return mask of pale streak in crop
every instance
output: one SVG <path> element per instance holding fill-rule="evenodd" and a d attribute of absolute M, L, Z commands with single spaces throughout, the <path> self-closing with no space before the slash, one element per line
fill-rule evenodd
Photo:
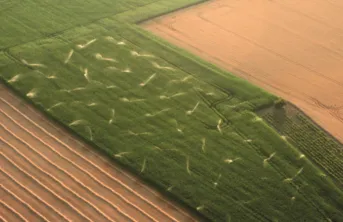
<path fill-rule="evenodd" d="M 174 68 L 166 66 L 162 66 L 155 62 L 152 62 L 152 64 L 155 68 L 159 69 L 170 70 L 176 70 Z"/>
<path fill-rule="evenodd" d="M 77 45 L 78 48 L 81 49 L 87 48 L 89 46 L 96 41 L 97 41 L 97 39 L 93 39 L 87 42 L 87 43 L 82 45 L 82 44 Z"/>
<path fill-rule="evenodd" d="M 147 54 L 141 54 L 135 51 L 131 51 L 131 55 L 133 56 L 142 57 L 155 57 L 153 55 Z"/>
<path fill-rule="evenodd" d="M 189 82 L 187 81 L 191 79 L 194 77 L 190 75 L 188 76 L 187 76 L 179 80 L 172 80 L 168 82 L 170 83 L 185 82 Z"/>
<path fill-rule="evenodd" d="M 144 158 L 144 159 L 141 170 L 140 172 L 143 173 L 146 167 L 146 161 L 147 163 L 146 158 Z"/>
<path fill-rule="evenodd" d="M 74 126 L 82 124 L 86 124 L 88 122 L 84 120 L 76 120 L 72 122 L 68 125 L 70 126 Z"/>
<path fill-rule="evenodd" d="M 70 90 L 64 89 L 60 89 L 61 92 L 65 92 L 70 93 L 72 91 Z"/>
<path fill-rule="evenodd" d="M 108 89 L 116 88 L 118 86 L 112 85 L 108 86 L 105 87 Z"/>
<path fill-rule="evenodd" d="M 221 125 L 222 123 L 222 119 L 219 119 L 217 124 L 217 128 L 220 133 L 222 134 Z"/>
<path fill-rule="evenodd" d="M 113 70 L 118 70 L 118 68 L 114 66 L 108 66 L 110 67 L 106 67 L 106 69 Z"/>
<path fill-rule="evenodd" d="M 179 92 L 181 93 L 176 93 L 176 94 L 169 96 L 163 95 L 162 94 L 159 98 L 163 100 L 165 99 L 169 99 L 175 97 L 181 96 L 187 94 L 183 92 Z"/>
<path fill-rule="evenodd" d="M 105 39 L 111 42 L 116 42 L 116 40 L 111 36 L 106 36 Z"/>
<path fill-rule="evenodd" d="M 263 160 L 263 166 L 266 167 L 268 163 L 268 161 L 270 161 L 276 154 L 276 152 L 273 153 L 267 158 Z"/>
<path fill-rule="evenodd" d="M 303 167 L 299 169 L 296 174 L 293 178 L 297 177 L 299 175 L 303 172 L 304 167 Z"/>
<path fill-rule="evenodd" d="M 234 159 L 225 159 L 224 162 L 230 164 L 236 161 L 242 159 L 240 158 L 236 158 Z"/>
<path fill-rule="evenodd" d="M 105 61 L 114 62 L 116 63 L 117 61 L 116 60 L 112 58 L 108 58 L 104 57 L 99 53 L 98 52 L 95 56 L 96 59 L 99 60 Z"/>
<path fill-rule="evenodd" d="M 166 112 L 170 110 L 170 108 L 166 108 L 164 109 L 159 111 L 152 114 L 150 113 L 145 114 L 146 117 L 153 117 L 164 112 Z"/>
<path fill-rule="evenodd" d="M 127 73 L 131 73 L 132 72 L 130 68 L 127 68 L 123 70 L 120 72 Z"/>
<path fill-rule="evenodd" d="M 84 76 L 87 81 L 90 82 L 90 78 L 88 73 L 88 69 L 86 67 L 84 70 Z"/>
<path fill-rule="evenodd" d="M 203 205 L 201 205 L 197 207 L 196 210 L 199 211 L 203 210 L 205 206 Z"/>
<path fill-rule="evenodd" d="M 128 134 L 131 135 L 137 136 L 144 135 L 152 135 L 152 133 L 148 132 L 136 133 L 130 130 L 128 130 Z"/>
<path fill-rule="evenodd" d="M 74 51 L 75 50 L 71 49 L 66 58 L 64 62 L 66 65 L 68 63 L 72 56 L 74 52 Z"/>
<path fill-rule="evenodd" d="M 68 89 L 63 89 L 59 90 L 62 92 L 66 92 L 69 93 L 75 91 L 81 91 L 87 89 L 84 87 L 78 87 L 73 89 L 67 90 Z"/>
<path fill-rule="evenodd" d="M 218 185 L 220 179 L 222 175 L 220 174 L 219 174 L 217 179 L 214 183 L 214 184 L 215 189 Z"/>
<path fill-rule="evenodd" d="M 26 94 L 27 97 L 31 98 L 35 98 L 37 96 L 38 92 L 39 91 L 35 88 L 33 89 Z"/>
<path fill-rule="evenodd" d="M 113 124 L 112 123 L 115 119 L 115 109 L 111 109 L 111 117 L 109 121 L 109 124 Z"/>
<path fill-rule="evenodd" d="M 144 87 L 144 86 L 150 82 L 151 80 L 155 78 L 156 74 L 157 73 L 155 73 L 151 75 L 148 79 L 141 83 L 140 82 L 140 86 Z"/>
<path fill-rule="evenodd" d="M 88 126 L 87 127 L 90 137 L 90 140 L 93 141 L 93 136 L 91 128 Z"/>
<path fill-rule="evenodd" d="M 114 155 L 114 157 L 120 158 L 124 156 L 125 155 L 132 153 L 130 152 L 121 152 L 119 153 Z"/>
<path fill-rule="evenodd" d="M 264 120 L 260 117 L 256 116 L 255 118 L 254 116 L 253 122 L 260 122 Z"/>
<path fill-rule="evenodd" d="M 45 77 L 48 79 L 56 79 L 58 78 L 54 75 L 50 75 L 50 76 Z"/>
<path fill-rule="evenodd" d="M 300 154 L 299 157 L 299 159 L 302 159 L 306 157 L 304 154 Z"/>
<path fill-rule="evenodd" d="M 320 172 L 317 174 L 321 177 L 326 177 L 328 175 L 324 174 L 326 173 Z"/>
<path fill-rule="evenodd" d="M 120 98 L 120 101 L 131 103 L 132 102 L 141 102 L 146 100 L 144 99 L 129 99 L 125 97 L 121 97 L 123 98 Z"/>
<path fill-rule="evenodd" d="M 189 158 L 190 157 L 187 157 L 186 164 L 186 169 L 188 174 L 191 175 L 190 167 Z"/>
<path fill-rule="evenodd" d="M 55 104 L 54 105 L 47 109 L 49 111 L 54 108 L 60 106 L 64 104 L 64 102 L 59 102 Z"/>
<path fill-rule="evenodd" d="M 8 83 L 13 83 L 19 80 L 22 76 L 22 74 L 18 74 L 14 76 L 9 80 L 8 79 Z"/>
<path fill-rule="evenodd" d="M 179 128 L 177 120 L 175 120 L 176 125 L 176 129 L 178 132 L 183 133 L 183 130 L 180 128 Z"/>
<path fill-rule="evenodd" d="M 193 109 L 191 110 L 189 110 L 185 113 L 188 115 L 194 114 L 193 113 L 197 108 L 200 103 L 201 102 L 197 102 Z"/>
<path fill-rule="evenodd" d="M 205 153 L 206 139 L 207 138 L 202 138 L 201 142 L 202 140 L 202 151 Z"/>
<path fill-rule="evenodd" d="M 87 106 L 92 107 L 93 106 L 97 106 L 99 104 L 97 103 L 94 102 L 87 104 Z"/>
<path fill-rule="evenodd" d="M 116 40 L 111 36 L 106 36 L 105 39 L 110 42 L 115 43 L 118 45 L 125 45 L 127 44 L 123 41 L 119 41 L 119 42 Z"/>
<path fill-rule="evenodd" d="M 154 146 L 151 148 L 159 151 L 163 151 L 162 150 L 161 148 L 157 146 Z"/>
<path fill-rule="evenodd" d="M 42 67 L 40 68 L 47 67 L 43 64 L 35 63 L 31 63 L 31 64 L 26 61 L 27 60 L 22 59 L 22 61 L 21 59 L 22 63 L 28 66 L 33 67 Z"/>
<path fill-rule="evenodd" d="M 119 41 L 118 43 L 117 41 L 117 45 L 125 45 L 127 44 L 123 41 Z"/>
<path fill-rule="evenodd" d="M 76 88 L 75 88 L 69 91 L 81 91 L 87 89 L 84 87 L 78 87 Z"/>

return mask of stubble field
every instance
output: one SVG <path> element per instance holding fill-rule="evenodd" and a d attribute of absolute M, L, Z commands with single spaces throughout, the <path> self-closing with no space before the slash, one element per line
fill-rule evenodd
<path fill-rule="evenodd" d="M 278 0 L 267 1 L 263 0 L 249 1 L 215 0 L 200 5 L 182 10 L 147 22 L 142 26 L 175 44 L 183 47 L 243 78 L 294 103 L 343 143 L 343 24 L 343 2 L 334 0 L 326 1 L 320 0 L 306 1 L 292 0 L 288 1 Z"/>

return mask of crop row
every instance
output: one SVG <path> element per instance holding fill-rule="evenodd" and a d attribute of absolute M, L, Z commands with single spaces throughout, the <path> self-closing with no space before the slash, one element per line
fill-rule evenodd
<path fill-rule="evenodd" d="M 278 128 L 282 128 L 280 133 L 287 137 L 291 139 L 290 141 L 303 152 L 306 156 L 314 161 L 333 177 L 341 184 L 343 184 L 343 162 L 341 157 L 342 153 L 342 146 L 333 140 L 328 138 L 319 128 L 315 126 L 299 113 L 296 117 L 302 121 L 299 124 L 287 117 L 282 126 L 280 126 L 278 122 L 271 113 L 268 114 L 263 117 L 272 125 Z"/>

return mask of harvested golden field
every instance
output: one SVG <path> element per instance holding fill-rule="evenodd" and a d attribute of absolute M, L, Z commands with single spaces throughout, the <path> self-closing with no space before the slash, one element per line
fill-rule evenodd
<path fill-rule="evenodd" d="M 243 0 L 239 1 L 231 0 L 214 0 L 203 4 L 160 17 L 142 24 L 147 29 L 175 44 L 185 48 L 205 59 L 218 65 L 226 70 L 290 101 L 296 105 L 320 125 L 341 141 L 343 141 L 343 7 L 343 1 L 337 0 L 287 0 Z"/>

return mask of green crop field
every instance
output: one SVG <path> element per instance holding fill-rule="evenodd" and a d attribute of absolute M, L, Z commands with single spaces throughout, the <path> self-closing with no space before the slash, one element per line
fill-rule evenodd
<path fill-rule="evenodd" d="M 342 186 L 343 184 L 343 145 L 338 142 L 334 139 L 329 137 L 324 131 L 314 124 L 301 112 L 295 107 L 289 104 L 283 109 L 274 109 L 270 108 L 264 109 L 258 111 L 259 115 L 265 119 L 270 124 L 282 135 L 286 136 L 288 141 L 298 148 L 303 152 L 303 155 L 309 156 L 313 162 L 322 168 Z"/>
<path fill-rule="evenodd" d="M 35 104 L 42 110 L 100 149 L 156 187 L 202 214 L 205 218 L 215 221 L 343 221 L 342 159 L 325 158 L 325 153 L 342 155 L 342 146 L 304 117 L 302 122 L 287 116 L 282 128 L 271 111 L 278 98 L 166 42 L 141 29 L 136 23 L 157 15 L 198 2 L 198 0 L 90 0 L 86 1 L 0 0 L 0 78 Z"/>

